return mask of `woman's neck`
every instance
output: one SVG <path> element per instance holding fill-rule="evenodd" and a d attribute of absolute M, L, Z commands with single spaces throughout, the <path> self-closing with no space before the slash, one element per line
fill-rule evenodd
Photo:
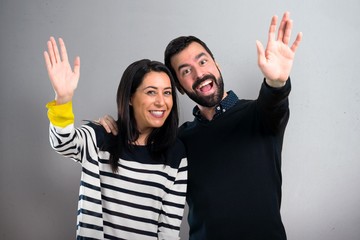
<path fill-rule="evenodd" d="M 135 145 L 143 146 L 147 145 L 147 139 L 149 135 L 150 134 L 146 133 L 148 134 L 140 133 L 138 138 L 132 143 Z"/>

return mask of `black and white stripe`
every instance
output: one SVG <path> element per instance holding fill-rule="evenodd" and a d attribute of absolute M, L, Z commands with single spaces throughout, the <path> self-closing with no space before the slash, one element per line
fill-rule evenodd
<path fill-rule="evenodd" d="M 79 195 L 77 225 L 77 235 L 78 239 L 90 238 L 95 239 L 132 239 L 136 240 L 159 239 L 179 239 L 179 233 L 185 202 L 187 175 L 187 161 L 184 147 L 179 140 L 170 151 L 172 155 L 171 163 L 167 165 L 151 161 L 145 147 L 139 146 L 135 152 L 131 154 L 132 157 L 125 156 L 120 158 L 118 173 L 113 173 L 108 161 L 110 154 L 105 150 L 100 150 L 101 142 L 105 140 L 99 136 L 104 135 L 102 127 L 98 127 L 93 124 L 84 125 L 80 128 L 75 129 L 73 124 L 64 128 L 56 127 L 50 123 L 50 144 L 59 153 L 81 163 L 82 167 L 81 181 Z"/>

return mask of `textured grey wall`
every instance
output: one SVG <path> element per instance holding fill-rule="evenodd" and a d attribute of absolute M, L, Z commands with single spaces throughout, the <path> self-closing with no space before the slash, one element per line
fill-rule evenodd
<path fill-rule="evenodd" d="M 0 109 L 1 113 L 0 164 L 0 239 L 73 239 L 75 235 L 77 200 L 81 166 L 56 154 L 50 147 L 48 141 L 48 123 L 45 106 L 54 96 L 45 68 L 42 55 L 49 35 L 65 38 L 71 59 L 80 54 L 82 62 L 81 77 L 74 101 L 77 125 L 84 119 L 95 119 L 107 113 L 115 115 L 115 97 L 117 85 L 124 68 L 131 62 L 140 58 L 163 59 L 163 51 L 169 40 L 180 35 L 196 35 L 208 43 L 222 69 L 226 90 L 233 89 L 242 98 L 256 98 L 262 79 L 256 64 L 255 40 L 266 41 L 269 22 L 273 14 L 281 15 L 285 10 L 289 10 L 294 21 L 294 32 L 303 31 L 304 37 L 297 54 L 292 74 L 293 90 L 290 97 L 291 117 L 286 133 L 283 155 L 283 218 L 290 240 L 360 240 L 360 163 L 359 159 L 360 117 L 359 45 L 360 41 L 360 0 L 336 1 L 319 0 L 303 1 L 233 0 L 225 1 L 111 0 L 104 1 L 86 0 L 69 1 L 45 0 L 0 0 Z M 181 96 L 181 121 L 191 119 L 192 102 Z M 187 239 L 186 220 L 182 232 L 182 239 Z"/>

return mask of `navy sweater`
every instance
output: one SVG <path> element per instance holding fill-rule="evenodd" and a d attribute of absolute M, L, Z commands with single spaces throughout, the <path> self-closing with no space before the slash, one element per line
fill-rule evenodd
<path fill-rule="evenodd" d="M 289 117 L 288 98 L 291 87 L 289 79 L 286 85 L 279 89 L 272 88 L 263 83 L 257 100 L 240 100 L 230 109 L 211 121 L 200 121 L 196 118 L 191 122 L 184 123 L 180 128 L 180 137 L 186 145 L 188 161 L 188 185 L 187 200 L 189 207 L 190 240 L 203 240 L 208 239 L 225 240 L 286 240 L 286 235 L 280 214 L 282 174 L 281 173 L 281 155 L 284 131 Z"/>

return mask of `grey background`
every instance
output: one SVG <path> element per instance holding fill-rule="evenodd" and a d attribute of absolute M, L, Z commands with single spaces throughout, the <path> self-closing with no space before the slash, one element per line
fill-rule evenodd
<path fill-rule="evenodd" d="M 78 54 L 81 58 L 81 76 L 74 100 L 74 107 L 77 126 L 84 119 L 96 119 L 105 114 L 116 114 L 115 96 L 118 83 L 124 68 L 133 61 L 144 57 L 163 61 L 163 50 L 170 40 L 180 35 L 196 35 L 205 41 L 212 50 L 222 70 L 227 90 L 232 89 L 242 98 L 256 98 L 263 78 L 257 66 L 255 39 L 266 42 L 269 23 L 273 13 L 281 17 L 284 10 L 289 10 L 294 21 L 294 36 L 299 30 L 304 33 L 303 41 L 298 50 L 292 73 L 293 90 L 290 97 L 291 117 L 286 133 L 283 154 L 283 191 L 282 216 L 290 240 L 360 240 L 360 175 L 359 148 L 360 126 L 359 118 L 360 88 L 359 74 L 360 60 L 359 55 L 360 31 L 360 0 L 335 1 L 321 0 L 296 1 L 270 0 L 193 1 L 145 0 L 108 0 L 104 1 L 84 0 L 67 1 L 49 0 L 0 0 L 0 71 L 1 85 L 0 96 L 1 128 L 0 151 L 0 239 L 74 239 L 80 171 L 80 166 L 56 154 L 50 147 L 48 140 L 48 122 L 45 106 L 54 96 L 45 68 L 42 54 L 50 34 L 65 39 L 71 61 Z M 180 96 L 181 121 L 191 119 L 192 102 Z M 188 228 L 185 219 L 181 235 L 186 240 Z"/>

